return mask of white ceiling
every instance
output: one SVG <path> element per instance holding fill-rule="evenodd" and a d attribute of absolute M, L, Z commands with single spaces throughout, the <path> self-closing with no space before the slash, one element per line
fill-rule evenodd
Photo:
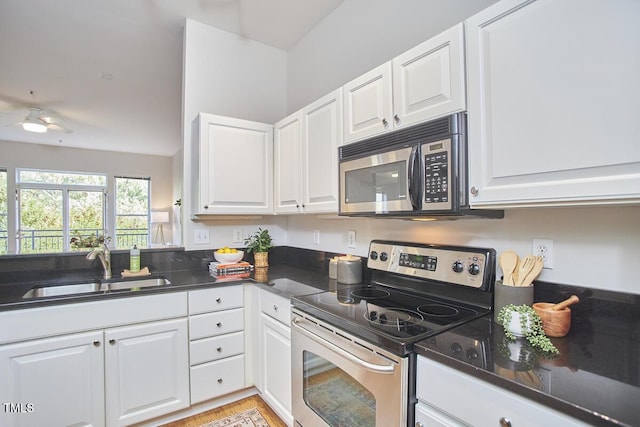
<path fill-rule="evenodd" d="M 0 5 L 0 140 L 14 141 L 171 156 L 179 150 L 181 141 L 182 33 L 186 17 L 287 51 L 321 20 L 344 0 L 1 0 Z M 38 134 L 24 131 L 20 126 L 11 126 L 27 116 L 27 106 L 36 106 L 55 113 L 62 120 L 61 125 L 74 130 L 71 134 L 55 131 Z"/>

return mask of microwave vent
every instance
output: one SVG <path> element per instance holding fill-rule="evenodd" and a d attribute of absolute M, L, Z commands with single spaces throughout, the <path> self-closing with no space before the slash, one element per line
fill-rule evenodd
<path fill-rule="evenodd" d="M 430 142 L 449 137 L 453 134 L 461 133 L 464 122 L 464 114 L 460 113 L 454 115 L 448 116 L 421 124 L 376 136 L 367 139 L 343 146 L 339 147 L 339 156 L 340 160 L 352 159 L 385 151 L 395 148 L 404 147 L 420 143 Z"/>

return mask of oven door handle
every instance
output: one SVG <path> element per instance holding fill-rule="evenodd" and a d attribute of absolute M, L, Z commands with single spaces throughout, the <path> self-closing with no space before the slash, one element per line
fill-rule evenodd
<path fill-rule="evenodd" d="M 323 345 L 328 347 L 333 351 L 364 368 L 373 372 L 387 374 L 393 374 L 395 370 L 395 365 L 379 365 L 365 361 L 325 339 L 316 335 L 298 324 L 301 322 L 299 318 L 294 318 L 292 324 L 298 331 L 307 337 Z"/>

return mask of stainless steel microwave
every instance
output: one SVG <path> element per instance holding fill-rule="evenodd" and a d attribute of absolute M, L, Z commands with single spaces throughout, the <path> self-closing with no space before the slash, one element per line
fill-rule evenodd
<path fill-rule="evenodd" d="M 454 219 L 469 215 L 502 219 L 504 215 L 502 210 L 473 210 L 469 208 L 468 197 L 466 129 L 466 114 L 458 113 L 404 129 L 381 135 L 340 147 L 339 152 L 339 175 L 340 197 L 339 214 L 345 216 L 388 216 L 408 218 L 430 216 L 436 218 Z"/>

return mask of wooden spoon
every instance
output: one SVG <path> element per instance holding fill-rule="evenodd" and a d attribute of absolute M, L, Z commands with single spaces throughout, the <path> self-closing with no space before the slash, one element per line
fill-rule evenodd
<path fill-rule="evenodd" d="M 503 272 L 503 285 L 515 285 L 513 278 L 513 274 L 519 262 L 519 257 L 515 252 L 511 251 L 506 251 L 501 254 L 499 259 L 501 268 Z"/>
<path fill-rule="evenodd" d="M 552 310 L 562 310 L 567 307 L 571 305 L 579 302 L 579 297 L 575 295 L 572 295 L 572 296 L 563 301 L 558 303 L 551 307 Z"/>
<path fill-rule="evenodd" d="M 533 269 L 535 265 L 536 261 L 534 255 L 527 255 L 523 260 L 519 267 L 518 272 L 518 278 L 515 284 L 517 286 L 523 286 L 525 280 L 527 276 Z"/>
<path fill-rule="evenodd" d="M 540 256 L 536 256 L 535 259 L 534 265 L 530 272 L 526 276 L 522 283 L 522 286 L 530 286 L 537 277 L 538 277 L 542 270 L 544 265 L 544 259 Z"/>

